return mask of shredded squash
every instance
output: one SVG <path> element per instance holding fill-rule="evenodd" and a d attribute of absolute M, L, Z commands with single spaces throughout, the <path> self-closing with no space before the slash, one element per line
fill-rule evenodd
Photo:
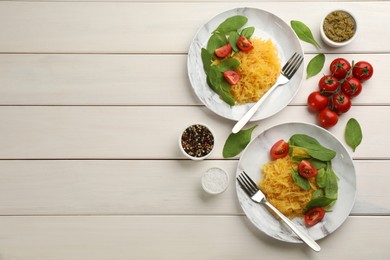
<path fill-rule="evenodd" d="M 237 84 L 232 86 L 231 93 L 234 99 L 240 104 L 251 102 L 255 102 L 261 98 L 273 85 L 276 81 L 281 71 L 281 67 L 277 49 L 273 42 L 270 40 L 264 40 L 257 38 L 251 38 L 251 41 L 254 47 L 251 51 L 247 52 L 240 51 L 233 56 L 240 61 L 240 66 L 237 71 L 240 76 L 240 80 Z"/>
<path fill-rule="evenodd" d="M 307 203 L 311 200 L 313 192 L 318 188 L 314 178 L 308 179 L 312 189 L 306 191 L 297 185 L 292 178 L 292 168 L 296 167 L 296 163 L 292 161 L 290 157 L 286 155 L 286 157 L 269 162 L 262 166 L 263 174 L 263 178 L 259 184 L 259 188 L 265 195 L 268 201 L 278 209 L 278 210 L 291 219 L 295 217 L 303 217 L 303 211 L 305 210 Z"/>

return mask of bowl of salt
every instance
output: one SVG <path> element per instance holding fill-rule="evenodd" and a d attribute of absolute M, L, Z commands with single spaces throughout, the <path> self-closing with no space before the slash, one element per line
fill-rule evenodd
<path fill-rule="evenodd" d="M 225 191 L 227 188 L 229 184 L 229 176 L 226 171 L 222 169 L 217 167 L 212 167 L 214 168 L 209 168 L 203 175 L 201 180 L 202 188 L 208 193 L 214 195 L 219 194 Z"/>

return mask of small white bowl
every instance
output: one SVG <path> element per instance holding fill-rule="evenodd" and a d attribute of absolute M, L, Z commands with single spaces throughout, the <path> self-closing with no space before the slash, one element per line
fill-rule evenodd
<path fill-rule="evenodd" d="M 199 123 L 197 124 L 193 124 L 187 127 L 182 131 L 181 132 L 179 138 L 179 145 L 180 149 L 185 156 L 190 159 L 198 161 L 201 160 L 205 159 L 210 156 L 214 149 L 215 145 L 215 136 L 211 128 L 208 126 L 204 124 Z M 202 153 L 198 155 L 195 153 L 189 148 L 184 148 L 186 147 L 183 142 L 184 135 L 187 131 L 187 135 L 189 133 L 191 138 L 195 137 L 194 136 L 194 131 L 201 135 L 197 137 L 204 137 L 204 135 L 202 135 L 201 129 L 205 130 L 204 134 L 209 135 L 210 135 L 210 138 L 206 138 L 208 141 L 206 147 L 206 149 L 201 151 L 199 150 Z M 196 144 L 199 142 L 193 141 L 191 141 L 192 144 Z"/>
<path fill-rule="evenodd" d="M 321 21 L 320 28 L 320 34 L 322 39 L 328 46 L 338 48 L 338 47 L 342 47 L 347 45 L 353 41 L 356 38 L 358 30 L 358 25 L 356 17 L 350 12 L 342 9 L 336 9 L 338 10 L 334 10 L 326 14 Z M 341 42 L 337 42 L 330 39 L 329 39 L 324 30 L 324 22 L 327 16 L 336 11 L 344 12 L 346 13 L 351 16 L 351 17 L 354 21 L 355 27 L 353 36 L 349 39 Z"/>
<path fill-rule="evenodd" d="M 208 193 L 214 195 L 222 193 L 226 190 L 229 184 L 229 176 L 227 172 L 221 168 L 217 167 L 212 167 L 214 168 L 209 168 L 203 175 L 201 180 L 202 188 Z"/>

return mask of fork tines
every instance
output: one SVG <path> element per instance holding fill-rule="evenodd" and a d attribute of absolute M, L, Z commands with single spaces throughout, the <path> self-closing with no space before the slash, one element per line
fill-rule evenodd
<path fill-rule="evenodd" d="M 249 196 L 253 196 L 258 190 L 258 188 L 255 182 L 243 171 L 237 178 L 238 181 L 240 185 L 243 189 Z"/>
<path fill-rule="evenodd" d="M 296 52 L 295 52 L 292 57 L 288 60 L 282 69 L 282 71 L 281 73 L 289 79 L 291 79 L 302 63 L 303 61 L 303 57 L 299 54 Z"/>

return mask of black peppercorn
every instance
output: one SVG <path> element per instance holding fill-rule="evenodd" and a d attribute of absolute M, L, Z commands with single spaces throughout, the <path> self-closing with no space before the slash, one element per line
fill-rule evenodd
<path fill-rule="evenodd" d="M 208 128 L 200 124 L 196 124 L 188 127 L 183 132 L 181 138 L 181 143 L 182 147 L 187 154 L 192 157 L 203 157 L 210 153 L 213 148 L 214 144 L 214 137 L 211 132 Z"/>

